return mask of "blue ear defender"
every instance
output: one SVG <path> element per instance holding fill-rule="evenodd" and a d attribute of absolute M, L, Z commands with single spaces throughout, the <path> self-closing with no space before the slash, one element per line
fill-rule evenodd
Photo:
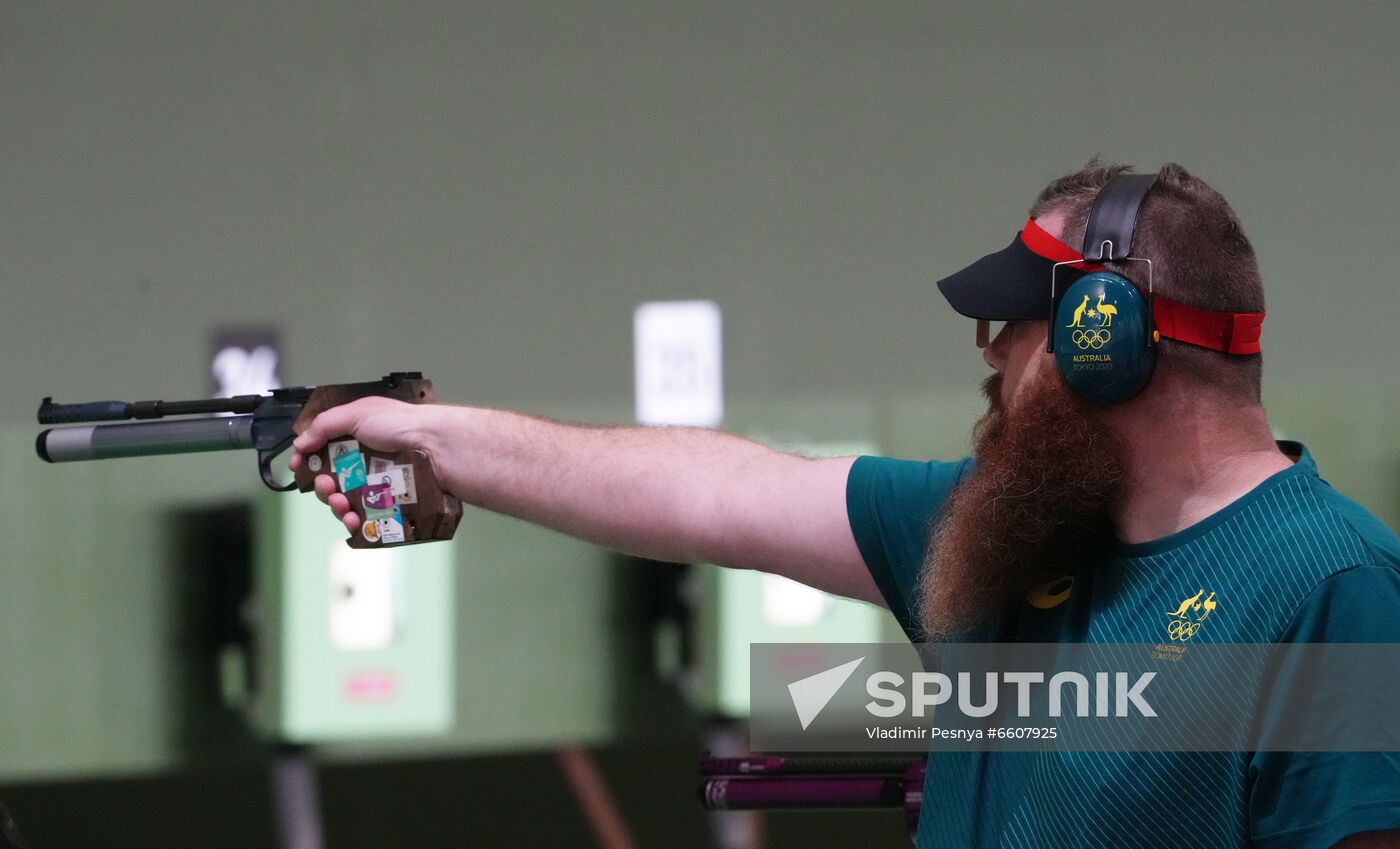
<path fill-rule="evenodd" d="M 1105 271 L 1095 271 L 1076 279 L 1057 300 L 1056 273 L 1062 266 L 1084 267 L 1073 260 L 1057 262 L 1051 270 L 1051 326 L 1048 337 L 1048 351 L 1054 354 L 1058 371 L 1074 392 L 1095 404 L 1110 405 L 1127 401 L 1144 389 L 1154 370 L 1157 338 L 1152 307 L 1152 261 L 1131 255 L 1139 210 L 1156 179 L 1155 175 L 1119 174 L 1102 187 L 1089 212 L 1083 242 L 1083 260 L 1096 266 L 1112 262 L 1136 262 L 1146 266 L 1147 298 L 1124 276 Z"/>
<path fill-rule="evenodd" d="M 1060 299 L 1053 315 L 1051 346 L 1058 370 L 1068 385 L 1079 395 L 1096 404 L 1109 405 L 1129 400 L 1141 391 L 1151 377 L 1155 363 L 1156 341 L 1148 337 L 1151 332 L 1150 303 L 1129 280 L 1117 274 L 1101 271 L 1085 275 L 1071 284 Z"/>

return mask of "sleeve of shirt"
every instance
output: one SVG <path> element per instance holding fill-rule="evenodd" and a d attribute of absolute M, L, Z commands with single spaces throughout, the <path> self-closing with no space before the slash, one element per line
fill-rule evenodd
<path fill-rule="evenodd" d="M 970 458 L 955 462 L 920 462 L 862 455 L 852 466 L 848 476 L 846 495 L 848 517 L 856 543 L 870 572 L 888 605 L 907 634 L 915 638 L 917 618 L 913 612 L 920 571 L 932 520 L 955 485 L 971 466 Z"/>
<path fill-rule="evenodd" d="M 1400 752 L 1257 752 L 1250 761 L 1249 818 L 1254 845 L 1260 849 L 1328 849 L 1350 835 L 1370 831 L 1400 829 Z M 1359 566 L 1340 572 L 1324 580 L 1303 603 L 1282 641 L 1305 643 L 1400 643 L 1400 573 L 1387 566 Z"/>

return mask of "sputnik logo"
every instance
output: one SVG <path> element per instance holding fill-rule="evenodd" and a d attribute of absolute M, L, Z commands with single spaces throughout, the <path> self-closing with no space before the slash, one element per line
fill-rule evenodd
<path fill-rule="evenodd" d="M 788 689 L 803 731 L 807 729 L 863 661 L 866 657 L 861 657 L 854 660 L 789 684 Z"/>

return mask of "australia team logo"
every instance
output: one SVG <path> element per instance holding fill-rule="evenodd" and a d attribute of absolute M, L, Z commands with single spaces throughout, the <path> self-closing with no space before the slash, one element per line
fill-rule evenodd
<path fill-rule="evenodd" d="M 1187 642 L 1200 631 L 1208 617 L 1217 609 L 1216 593 L 1212 590 L 1207 597 L 1205 589 L 1200 589 L 1196 594 L 1183 600 L 1175 610 L 1166 614 L 1169 618 L 1167 629 L 1169 638 L 1174 641 Z"/>
<path fill-rule="evenodd" d="M 1071 323 L 1064 327 L 1073 329 L 1070 340 L 1081 350 L 1099 350 L 1110 341 L 1112 336 L 1111 327 L 1113 318 L 1117 313 L 1117 309 L 1112 303 L 1104 301 L 1103 293 L 1099 293 L 1097 304 L 1090 306 L 1090 294 L 1085 294 L 1081 303 L 1074 311 Z M 1085 325 L 1085 318 L 1098 320 L 1096 324 Z"/>

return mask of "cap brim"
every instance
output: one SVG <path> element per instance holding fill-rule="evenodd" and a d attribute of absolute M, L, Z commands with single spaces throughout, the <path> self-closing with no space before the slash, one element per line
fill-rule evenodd
<path fill-rule="evenodd" d="M 1051 311 L 1051 277 L 1055 262 L 1031 251 L 1018 234 L 1007 248 L 985 256 L 967 267 L 937 282 L 937 286 L 954 310 L 963 315 L 979 320 L 1006 321 L 1048 318 Z M 1060 273 L 1059 282 L 1061 289 L 1085 272 L 1065 267 Z"/>

